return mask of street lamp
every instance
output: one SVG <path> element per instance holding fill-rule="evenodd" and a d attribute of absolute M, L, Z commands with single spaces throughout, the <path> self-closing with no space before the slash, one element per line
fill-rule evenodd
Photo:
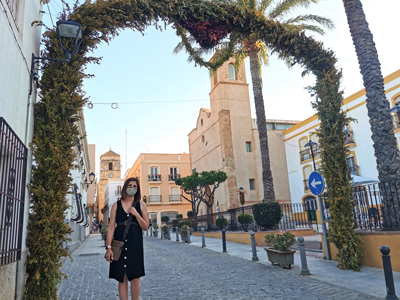
<path fill-rule="evenodd" d="M 39 63 L 40 60 L 52 61 L 57 62 L 70 62 L 72 55 L 76 55 L 79 49 L 82 39 L 82 25 L 70 19 L 66 21 L 57 21 L 57 32 L 60 45 L 65 55 L 65 59 L 61 59 L 44 57 L 36 57 L 34 53 L 32 53 L 31 69 L 30 76 L 30 86 L 29 95 L 33 94 L 32 93 L 32 81 L 38 82 L 38 74 L 35 70 L 35 64 Z M 68 47 L 62 43 L 67 41 L 71 41 L 67 43 L 73 46 Z M 70 40 L 74 38 L 74 42 Z"/>
<path fill-rule="evenodd" d="M 240 197 L 240 202 L 242 206 L 242 212 L 244 215 L 244 209 L 243 205 L 245 204 L 244 191 L 244 189 L 245 188 L 241 187 L 238 189 Z"/>
<path fill-rule="evenodd" d="M 315 142 L 309 141 L 311 142 L 306 143 L 305 146 L 305 147 L 310 148 L 311 152 L 311 154 L 313 162 L 314 170 L 316 170 L 315 162 L 314 157 L 313 148 L 318 146 L 319 145 Z"/>
<path fill-rule="evenodd" d="M 87 188 L 88 188 L 90 183 L 91 184 L 94 182 L 95 178 L 95 173 L 93 172 L 92 171 L 89 175 L 89 181 L 91 182 L 87 182 L 85 183 Z"/>

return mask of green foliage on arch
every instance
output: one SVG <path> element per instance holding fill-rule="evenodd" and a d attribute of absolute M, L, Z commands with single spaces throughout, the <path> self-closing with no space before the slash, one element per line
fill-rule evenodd
<path fill-rule="evenodd" d="M 89 55 L 101 42 L 109 43 L 122 29 L 130 29 L 142 32 L 149 26 L 155 26 L 161 30 L 160 23 L 172 24 L 182 38 L 191 59 L 198 65 L 215 70 L 233 54 L 233 39 L 248 36 L 264 41 L 280 58 L 289 58 L 293 63 L 301 65 L 306 73 L 313 73 L 316 77 L 316 85 L 309 90 L 315 94 L 314 106 L 322 123 L 319 131 L 324 173 L 328 187 L 331 217 L 329 235 L 339 250 L 339 267 L 358 270 L 361 256 L 359 251 L 360 239 L 354 232 L 349 176 L 346 163 L 345 136 L 343 130 L 347 117 L 339 111 L 344 97 L 339 86 L 342 75 L 335 67 L 336 59 L 332 51 L 324 49 L 322 44 L 309 37 L 301 30 L 272 21 L 227 1 L 177 0 L 125 0 L 109 1 L 99 0 L 95 2 L 86 1 L 83 5 L 75 5 L 71 10 L 64 13 L 63 18 L 70 18 L 82 24 L 84 37 L 78 54 L 73 57 L 71 63 L 55 65 L 44 64 L 46 68 L 40 82 L 42 100 L 35 105 L 35 134 L 31 145 L 35 161 L 30 186 L 32 210 L 29 219 L 27 245 L 29 252 L 27 263 L 26 299 L 57 299 L 56 288 L 62 277 L 60 258 L 68 255 L 61 245 L 71 230 L 63 221 L 65 211 L 68 206 L 65 199 L 72 180 L 68 172 L 73 168 L 74 154 L 72 148 L 78 136 L 78 131 L 75 122 L 79 120 L 79 113 L 87 99 L 82 88 L 83 79 L 92 76 L 84 72 L 88 63 L 100 63 L 100 59 Z M 195 40 L 204 47 L 217 48 L 224 37 L 232 39 L 225 56 L 219 57 L 210 63 L 202 58 L 200 48 L 193 48 L 186 40 L 185 31 L 190 31 Z M 63 53 L 59 47 L 55 30 L 50 28 L 43 36 L 44 49 L 43 56 L 63 58 Z"/>

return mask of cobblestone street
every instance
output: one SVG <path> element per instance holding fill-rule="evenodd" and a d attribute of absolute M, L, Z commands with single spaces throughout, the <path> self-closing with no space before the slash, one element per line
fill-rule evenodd
<path fill-rule="evenodd" d="M 300 276 L 292 270 L 286 270 L 258 262 L 252 262 L 244 259 L 178 242 L 163 240 L 145 236 L 144 240 L 145 250 L 145 262 L 146 276 L 141 280 L 142 287 L 141 300 L 166 299 L 182 300 L 187 299 L 244 299 L 248 300 L 253 299 L 380 299 L 345 288 L 322 282 L 312 278 Z M 97 242 L 96 247 L 89 250 L 87 246 L 83 254 L 79 249 L 72 254 L 74 261 L 66 260 L 62 271 L 68 275 L 68 280 L 64 280 L 59 286 L 59 300 L 108 299 L 118 299 L 117 282 L 108 278 L 108 264 L 103 257 L 104 253 L 101 243 Z M 97 235 L 95 239 L 101 239 Z"/>

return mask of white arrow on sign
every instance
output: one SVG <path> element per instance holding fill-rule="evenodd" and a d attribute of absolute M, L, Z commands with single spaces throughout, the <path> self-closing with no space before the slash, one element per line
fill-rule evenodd
<path fill-rule="evenodd" d="M 322 181 L 317 181 L 316 182 L 315 177 L 311 183 L 311 186 L 315 189 L 317 185 L 323 184 L 322 183 Z"/>

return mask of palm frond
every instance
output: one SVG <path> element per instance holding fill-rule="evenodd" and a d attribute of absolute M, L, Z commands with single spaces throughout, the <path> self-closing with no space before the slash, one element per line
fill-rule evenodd
<path fill-rule="evenodd" d="M 301 26 L 303 30 L 306 30 L 318 33 L 319 34 L 324 35 L 325 33 L 325 32 L 322 28 L 315 25 L 303 25 Z"/>
<path fill-rule="evenodd" d="M 333 21 L 327 18 L 316 15 L 310 14 L 306 15 L 300 15 L 294 18 L 287 19 L 284 23 L 290 24 L 307 25 L 304 23 L 309 22 L 314 22 L 328 29 L 334 29 L 335 27 Z"/>
<path fill-rule="evenodd" d="M 259 7 L 259 10 L 264 13 L 266 10 L 270 5 L 273 0 L 261 0 Z"/>
<path fill-rule="evenodd" d="M 266 65 L 264 66 L 269 66 L 269 57 L 267 45 L 263 42 L 260 42 L 258 45 L 258 46 L 260 50 L 258 54 L 258 55 L 261 60 L 262 64 Z"/>
<path fill-rule="evenodd" d="M 247 54 L 244 48 L 243 47 L 241 48 L 236 50 L 235 55 L 235 66 L 236 70 L 239 70 L 240 67 L 244 62 L 247 56 Z"/>
<path fill-rule="evenodd" d="M 288 13 L 292 10 L 299 7 L 307 8 L 308 7 L 313 3 L 317 3 L 320 1 L 318 0 L 281 0 L 275 7 L 268 15 L 269 18 L 274 19 L 280 17 L 282 17 Z"/>

